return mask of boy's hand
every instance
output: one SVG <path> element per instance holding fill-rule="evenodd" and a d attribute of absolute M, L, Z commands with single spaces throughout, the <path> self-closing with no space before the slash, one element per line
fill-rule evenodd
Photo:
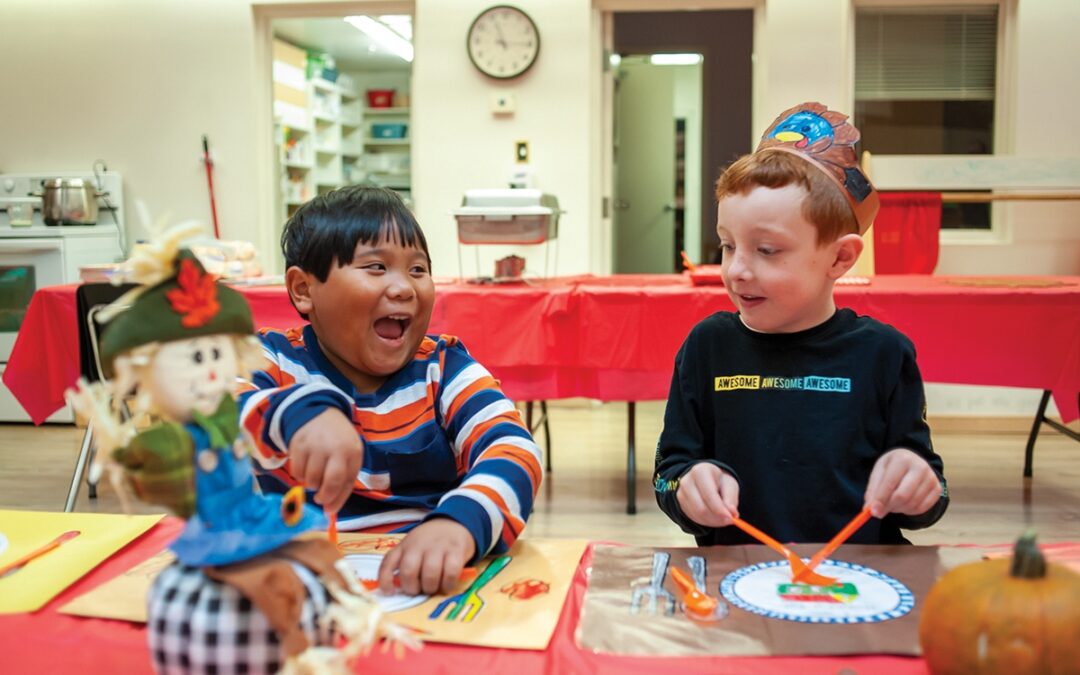
<path fill-rule="evenodd" d="M 698 462 L 679 479 L 679 486 L 676 492 L 676 499 L 683 513 L 691 520 L 700 525 L 711 527 L 724 527 L 732 524 L 732 518 L 738 516 L 739 485 L 735 478 L 710 462 Z"/>
<path fill-rule="evenodd" d="M 925 460 L 912 451 L 902 448 L 897 448 L 887 452 L 877 460 L 872 470 L 864 499 L 874 517 L 882 518 L 889 513 L 898 513 L 908 515 L 920 515 L 930 510 L 941 497 L 942 487 L 936 474 Z"/>
<path fill-rule="evenodd" d="M 395 592 L 394 577 L 398 575 L 402 592 L 411 595 L 423 594 L 449 593 L 456 587 L 465 564 L 475 555 L 476 545 L 472 536 L 464 526 L 452 519 L 439 517 L 428 521 L 416 527 L 393 549 L 387 554 L 381 564 L 379 574 L 379 588 L 384 593 L 391 594 Z"/>
<path fill-rule="evenodd" d="M 350 495 L 363 461 L 364 445 L 352 422 L 337 408 L 329 408 L 302 426 L 293 436 L 288 448 L 291 474 L 307 488 L 317 490 L 313 500 L 328 514 L 337 513 Z"/>

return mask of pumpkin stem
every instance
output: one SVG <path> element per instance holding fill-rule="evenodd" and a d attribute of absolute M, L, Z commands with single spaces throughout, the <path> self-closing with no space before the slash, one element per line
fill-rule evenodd
<path fill-rule="evenodd" d="M 1017 578 L 1036 579 L 1046 577 L 1046 560 L 1035 542 L 1036 535 L 1034 529 L 1028 529 L 1017 541 L 1015 545 L 1010 570 L 1010 575 Z"/>

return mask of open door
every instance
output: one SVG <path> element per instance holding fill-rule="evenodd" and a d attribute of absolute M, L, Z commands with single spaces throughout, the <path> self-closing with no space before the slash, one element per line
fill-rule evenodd
<path fill-rule="evenodd" d="M 675 252 L 675 144 L 674 77 L 671 69 L 650 64 L 647 58 L 627 57 L 621 60 L 616 73 L 614 138 L 615 189 L 613 206 L 614 272 L 619 273 L 671 273 Z"/>

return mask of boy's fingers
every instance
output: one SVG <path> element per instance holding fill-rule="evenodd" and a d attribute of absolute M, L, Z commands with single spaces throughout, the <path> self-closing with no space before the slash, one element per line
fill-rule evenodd
<path fill-rule="evenodd" d="M 452 550 L 445 557 L 443 566 L 440 592 L 448 594 L 452 592 L 457 585 L 459 579 L 465 562 L 464 557 L 460 551 Z"/>
<path fill-rule="evenodd" d="M 701 520 L 706 512 L 705 508 L 695 482 L 685 482 L 680 484 L 678 495 L 678 500 L 684 513 L 689 519 L 702 525 L 708 525 Z"/>
<path fill-rule="evenodd" d="M 348 495 L 346 490 L 347 472 L 344 459 L 339 455 L 334 455 L 326 463 L 321 485 L 314 498 L 317 503 L 323 505 L 325 513 L 336 513 L 344 503 Z"/>
<path fill-rule="evenodd" d="M 739 485 L 737 481 L 729 475 L 725 474 L 721 476 L 719 490 L 720 488 L 720 495 L 731 517 L 738 517 L 739 489 Z"/>
<path fill-rule="evenodd" d="M 721 477 L 714 474 L 709 475 L 710 480 L 708 485 L 703 486 L 701 495 L 706 511 L 712 518 L 711 526 L 718 526 L 720 522 L 730 518 L 730 510 L 722 497 Z"/>
<path fill-rule="evenodd" d="M 893 495 L 906 473 L 900 466 L 890 464 L 883 471 L 875 493 L 869 493 L 871 510 L 874 517 L 881 518 L 888 514 L 891 510 Z"/>
<path fill-rule="evenodd" d="M 421 566 L 424 556 L 420 549 L 416 547 L 410 548 L 406 546 L 402 553 L 398 569 L 398 575 L 401 585 L 401 589 L 405 594 L 412 595 L 416 595 L 420 593 L 420 580 Z"/>
<path fill-rule="evenodd" d="M 290 456 L 288 462 L 288 469 L 290 474 L 294 477 L 302 478 L 305 474 L 306 467 L 309 454 L 300 450 L 294 450 L 290 449 Z"/>
<path fill-rule="evenodd" d="M 424 594 L 433 595 L 438 593 L 444 577 L 445 553 L 443 550 L 430 550 L 424 557 L 421 565 L 420 576 L 420 585 L 421 589 Z"/>
<path fill-rule="evenodd" d="M 308 489 L 317 491 L 321 488 L 327 459 L 324 455 L 317 455 L 310 458 L 306 465 L 303 475 L 304 486 Z M 316 498 L 316 504 L 323 504 Z"/>
<path fill-rule="evenodd" d="M 378 576 L 379 588 L 385 594 L 393 594 L 395 591 L 393 580 L 398 567 L 398 560 L 402 554 L 402 550 L 399 545 L 386 554 L 381 562 Z"/>

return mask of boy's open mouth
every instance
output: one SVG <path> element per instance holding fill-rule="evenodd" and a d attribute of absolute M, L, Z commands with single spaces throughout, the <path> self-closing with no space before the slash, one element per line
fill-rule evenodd
<path fill-rule="evenodd" d="M 382 338 L 388 340 L 398 340 L 402 338 L 411 321 L 411 317 L 404 314 L 395 314 L 377 319 L 374 323 L 374 329 L 377 335 Z"/>

